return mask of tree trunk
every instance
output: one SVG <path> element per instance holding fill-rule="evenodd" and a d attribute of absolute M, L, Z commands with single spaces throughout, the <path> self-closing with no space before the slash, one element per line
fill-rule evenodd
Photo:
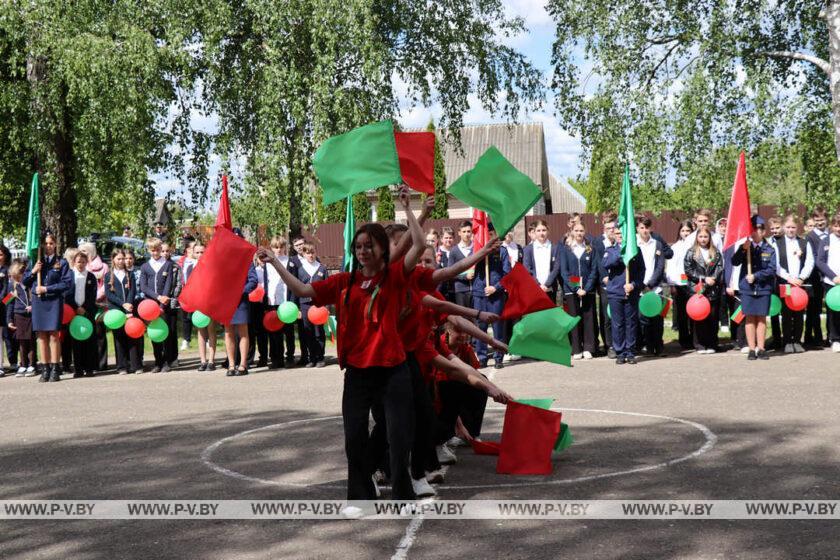
<path fill-rule="evenodd" d="M 60 251 L 77 246 L 77 197 L 75 189 L 74 162 L 74 155 L 72 139 L 72 123 L 69 113 L 66 109 L 66 105 L 62 103 L 63 110 L 61 115 L 56 115 L 56 131 L 51 138 L 51 146 L 53 159 L 52 180 L 44 200 L 44 226 L 43 230 L 52 232 L 56 237 Z M 62 102 L 67 92 L 62 91 Z"/>
<path fill-rule="evenodd" d="M 829 75 L 832 104 L 835 146 L 838 160 L 840 162 L 840 0 L 830 0 L 826 5 L 824 13 L 829 36 Z"/>

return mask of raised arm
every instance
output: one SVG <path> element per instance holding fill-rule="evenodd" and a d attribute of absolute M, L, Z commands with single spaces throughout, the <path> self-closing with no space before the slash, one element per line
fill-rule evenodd
<path fill-rule="evenodd" d="M 439 283 L 449 280 L 464 272 L 478 263 L 493 251 L 497 250 L 501 246 L 501 241 L 498 237 L 494 237 L 478 251 L 450 266 L 445 268 L 435 270 L 433 277 L 434 282 Z"/>
<path fill-rule="evenodd" d="M 405 211 L 407 219 L 411 241 L 411 245 L 406 253 L 404 263 L 404 269 L 406 274 L 410 274 L 415 268 L 424 249 L 425 241 L 422 229 L 416 218 L 410 208 L 410 195 L 407 187 L 403 186 L 400 192 L 399 197 Z"/>
<path fill-rule="evenodd" d="M 262 263 L 273 266 L 285 284 L 296 296 L 301 297 L 316 298 L 316 293 L 311 284 L 304 284 L 293 274 L 286 269 L 275 255 L 264 248 L 260 248 L 257 252 L 257 256 Z"/>
<path fill-rule="evenodd" d="M 414 240 L 412 235 L 404 235 L 400 240 L 396 250 L 390 256 L 390 260 L 394 262 L 406 254 Z M 422 227 L 434 208 L 434 197 L 427 197 L 420 215 L 417 221 L 421 228 L 421 237 L 422 235 Z"/>
<path fill-rule="evenodd" d="M 445 300 L 441 300 L 429 295 L 425 295 L 421 300 L 423 305 L 432 309 L 439 313 L 444 313 L 448 315 L 454 315 L 482 321 L 490 323 L 498 320 L 498 315 L 483 311 L 478 311 L 472 308 L 467 308 Z"/>

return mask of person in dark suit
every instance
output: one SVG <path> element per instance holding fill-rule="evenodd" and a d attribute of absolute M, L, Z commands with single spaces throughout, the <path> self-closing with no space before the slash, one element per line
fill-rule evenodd
<path fill-rule="evenodd" d="M 640 250 L 629 262 L 629 280 L 625 272 L 626 267 L 621 254 L 622 235 L 621 230 L 616 228 L 613 234 L 614 242 L 604 253 L 601 267 L 607 274 L 606 290 L 612 318 L 612 341 L 617 364 L 637 364 L 635 352 L 638 323 L 638 305 L 641 291 L 644 286 L 645 270 L 645 262 Z"/>
<path fill-rule="evenodd" d="M 821 320 L 822 304 L 825 292 L 825 285 L 818 267 L 814 267 L 808 281 L 812 288 L 813 294 L 809 299 L 806 310 L 805 327 L 803 342 L 805 347 L 819 348 L 823 346 L 824 342 Z M 813 222 L 813 228 L 806 234 L 806 239 L 816 259 L 821 244 L 829 237 L 827 226 L 827 214 L 825 209 L 820 206 L 812 210 L 810 217 Z"/>
<path fill-rule="evenodd" d="M 42 372 L 39 382 L 58 382 L 62 373 L 61 358 L 62 354 L 60 336 L 63 307 L 65 296 L 72 286 L 72 276 L 67 262 L 59 256 L 56 238 L 52 233 L 47 233 L 41 243 L 43 255 L 24 275 L 23 285 L 32 292 L 32 330 L 37 333 L 38 343 L 38 351 L 42 361 Z"/>
<path fill-rule="evenodd" d="M 84 251 L 76 251 L 72 261 L 73 287 L 66 297 L 65 303 L 73 308 L 77 316 L 84 316 L 93 324 L 96 319 L 97 307 L 96 300 L 97 296 L 98 282 L 93 273 L 87 271 L 88 257 Z M 77 378 L 85 376 L 92 377 L 98 364 L 97 342 L 95 336 L 91 335 L 87 340 L 77 340 L 71 337 L 70 344 L 72 351 L 73 366 L 74 370 L 73 377 Z"/>
<path fill-rule="evenodd" d="M 157 238 L 148 238 L 146 245 L 151 258 L 140 267 L 140 289 L 146 298 L 157 301 L 161 309 L 161 316 L 169 327 L 169 333 L 165 341 L 152 343 L 155 363 L 152 373 L 168 372 L 177 358 L 177 334 L 174 326 L 177 316 L 170 304 L 175 290 L 176 284 L 174 263 L 163 256 L 163 243 Z"/>
<path fill-rule="evenodd" d="M 650 218 L 642 216 L 637 218 L 636 228 L 637 232 L 639 252 L 644 260 L 645 266 L 644 289 L 659 292 L 661 284 L 665 281 L 665 262 L 667 258 L 666 251 L 663 242 L 653 237 L 651 230 L 652 222 Z M 639 314 L 640 326 L 640 335 L 637 340 L 637 347 L 646 347 L 648 353 L 657 356 L 661 354 L 663 349 L 664 318 L 660 315 L 649 317 Z"/>
<path fill-rule="evenodd" d="M 606 251 L 613 243 L 613 236 L 617 217 L 615 211 L 610 210 L 602 212 L 600 216 L 603 232 L 600 236 L 595 237 L 592 246 L 596 253 L 596 261 L 598 265 L 597 274 L 598 306 L 598 322 L 600 329 L 601 339 L 604 344 L 607 357 L 614 360 L 616 356 L 612 344 L 612 329 L 610 316 L 606 313 L 609 306 L 606 287 L 608 279 L 608 273 L 603 267 L 603 258 Z"/>
<path fill-rule="evenodd" d="M 582 317 L 570 334 L 573 359 L 591 359 L 596 350 L 597 336 L 595 318 L 595 299 L 598 268 L 597 253 L 587 239 L 585 228 L 582 222 L 578 221 L 573 225 L 571 235 L 567 243 L 562 247 L 560 263 L 564 303 L 570 315 Z"/>
<path fill-rule="evenodd" d="M 800 287 L 808 292 L 809 300 L 813 297 L 813 287 L 807 284 L 815 265 L 815 254 L 811 251 L 811 246 L 805 238 L 798 237 L 799 223 L 797 216 L 790 214 L 785 217 L 783 224 L 783 234 L 776 240 L 776 252 L 777 282 L 781 285 L 787 284 Z M 784 347 L 784 354 L 804 352 L 804 348 L 801 344 L 804 322 L 804 311 L 793 311 L 787 305 L 783 305 L 781 313 L 782 317 L 782 332 Z"/>
<path fill-rule="evenodd" d="M 523 265 L 532 277 L 536 279 L 541 288 L 548 296 L 552 302 L 556 302 L 556 294 L 560 272 L 560 260 L 562 244 L 555 245 L 550 241 L 548 224 L 542 220 L 534 221 L 535 241 L 523 249 Z"/>
<path fill-rule="evenodd" d="M 445 268 L 449 266 L 451 258 L 451 253 L 454 243 L 454 231 L 449 227 L 443 227 L 441 230 L 441 242 L 438 247 L 436 257 L 439 268 Z M 454 288 L 453 281 L 445 281 L 439 285 L 439 292 L 444 296 L 446 300 L 455 303 Z"/>
<path fill-rule="evenodd" d="M 323 325 L 314 325 L 308 318 L 308 313 L 312 305 L 312 298 L 293 296 L 292 300 L 299 306 L 304 326 L 304 333 L 310 361 L 305 367 L 314 367 L 321 368 L 325 366 L 325 333 Z M 298 271 L 298 279 L 304 284 L 310 284 L 314 282 L 325 280 L 328 276 L 328 272 L 325 266 L 318 261 L 314 245 L 307 243 L 302 247 L 302 255 L 301 266 Z"/>
<path fill-rule="evenodd" d="M 292 250 L 290 254 L 288 263 L 287 270 L 297 277 L 297 273 L 301 266 L 301 257 L 300 252 L 307 241 L 301 236 L 296 236 L 292 238 Z M 302 319 L 296 321 L 300 351 L 300 357 L 296 364 L 299 368 L 305 366 L 311 362 L 308 353 L 308 349 L 305 342 L 304 327 Z"/>
<path fill-rule="evenodd" d="M 831 232 L 828 237 L 821 242 L 817 259 L 817 265 L 822 275 L 823 287 L 826 292 L 840 285 L 840 212 L 832 218 L 830 225 Z M 840 311 L 835 311 L 826 304 L 827 324 L 827 333 L 832 352 L 840 354 Z"/>
<path fill-rule="evenodd" d="M 517 263 L 522 263 L 524 256 L 524 252 L 522 247 L 514 241 L 513 232 L 508 232 L 502 245 L 507 251 L 511 267 Z"/>
<path fill-rule="evenodd" d="M 487 265 L 480 261 L 476 266 L 475 278 L 472 283 L 472 307 L 478 311 L 500 315 L 503 309 L 506 298 L 505 292 L 500 283 L 502 278 L 511 270 L 509 257 L 507 251 L 504 247 L 500 247 L 498 251 L 487 256 Z M 488 359 L 488 353 L 487 344 L 482 340 L 475 338 L 474 343 L 476 354 L 482 367 L 487 367 Z M 505 330 L 505 321 L 496 321 L 492 323 L 494 340 L 507 343 L 507 334 Z M 500 370 L 503 366 L 503 351 L 497 348 L 494 352 L 494 368 Z M 480 330 L 487 332 L 489 324 L 478 318 L 477 325 Z M 492 224 L 488 227 L 493 230 Z M 489 271 L 489 280 L 486 276 Z"/>
<path fill-rule="evenodd" d="M 450 250 L 447 266 L 451 266 L 471 255 L 473 251 L 472 234 L 472 223 L 468 219 L 460 223 L 458 233 L 460 242 Z M 475 270 L 471 269 L 458 275 L 453 281 L 454 302 L 459 305 L 465 307 L 473 307 L 472 303 L 473 291 L 472 285 L 475 275 Z"/>

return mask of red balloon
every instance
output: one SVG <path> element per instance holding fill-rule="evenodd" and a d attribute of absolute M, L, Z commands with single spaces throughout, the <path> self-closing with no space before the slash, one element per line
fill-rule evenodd
<path fill-rule="evenodd" d="M 309 308 L 307 315 L 308 320 L 314 325 L 322 325 L 326 323 L 329 317 L 329 310 L 325 307 L 321 307 L 313 306 Z"/>
<path fill-rule="evenodd" d="M 791 286 L 790 295 L 783 299 L 790 310 L 795 311 L 802 311 L 807 307 L 809 298 L 807 292 L 799 286 Z"/>
<path fill-rule="evenodd" d="M 284 324 L 279 318 L 276 311 L 269 311 L 265 313 L 263 320 L 263 325 L 266 330 L 270 332 L 275 332 L 283 328 Z"/>
<path fill-rule="evenodd" d="M 711 311 L 710 300 L 701 294 L 694 294 L 688 301 L 686 307 L 686 312 L 691 319 L 695 321 L 701 321 L 707 318 Z"/>
<path fill-rule="evenodd" d="M 139 338 L 143 336 L 146 330 L 146 326 L 142 320 L 136 317 L 132 317 L 126 320 L 124 327 L 125 331 L 127 335 L 132 338 Z"/>
<path fill-rule="evenodd" d="M 262 300 L 265 295 L 265 291 L 263 287 L 258 285 L 253 291 L 248 294 L 248 298 L 250 302 L 258 302 L 262 301 Z"/>
<path fill-rule="evenodd" d="M 137 310 L 139 317 L 146 321 L 152 322 L 159 317 L 161 313 L 159 303 L 151 299 L 144 299 L 138 306 Z"/>
<path fill-rule="evenodd" d="M 62 320 L 62 325 L 68 325 L 72 320 L 74 316 L 75 318 L 76 313 L 73 307 L 66 303 L 63 305 Z"/>

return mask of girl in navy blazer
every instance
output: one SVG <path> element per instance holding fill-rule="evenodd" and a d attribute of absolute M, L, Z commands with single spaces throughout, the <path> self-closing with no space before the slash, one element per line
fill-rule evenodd
<path fill-rule="evenodd" d="M 65 294 L 71 289 L 72 276 L 66 261 L 59 256 L 56 237 L 48 232 L 41 243 L 43 255 L 24 275 L 23 283 L 32 293 L 32 328 L 37 334 L 39 352 L 43 365 L 40 381 L 59 382 L 62 371 L 60 331 Z"/>
<path fill-rule="evenodd" d="M 255 267 L 252 262 L 249 266 L 245 284 L 241 295 L 240 302 L 229 324 L 225 325 L 224 339 L 228 365 L 227 376 L 241 376 L 248 375 L 248 354 L 250 342 L 248 329 L 250 304 L 248 296 L 258 285 L 258 279 Z M 241 237 L 244 237 L 238 228 L 234 228 L 233 232 Z M 240 365 L 236 367 L 237 349 Z"/>
<path fill-rule="evenodd" d="M 17 344 L 20 352 L 20 366 L 15 377 L 31 377 L 35 375 L 36 358 L 33 337 L 31 313 L 31 293 L 22 282 L 23 276 L 26 266 L 23 261 L 15 260 L 8 269 L 9 279 L 9 288 L 14 297 L 6 306 L 6 320 L 7 328 Z"/>
<path fill-rule="evenodd" d="M 302 316 L 303 324 L 304 340 L 308 349 L 309 363 L 304 367 L 325 367 L 325 332 L 323 326 L 312 324 L 308 318 L 308 311 L 312 305 L 311 298 L 305 298 L 293 296 L 293 300 L 299 307 Z M 297 278 L 305 284 L 326 279 L 328 275 L 326 267 L 317 260 L 314 244 L 306 243 L 302 249 L 301 265 L 297 271 Z"/>
<path fill-rule="evenodd" d="M 596 349 L 595 296 L 598 269 L 597 254 L 586 237 L 585 225 L 577 221 L 573 226 L 567 243 L 562 248 L 560 263 L 560 274 L 564 296 L 564 302 L 570 315 L 582 317 L 570 334 L 573 355 L 575 359 L 591 359 Z"/>
<path fill-rule="evenodd" d="M 113 249 L 111 256 L 111 269 L 105 277 L 105 291 L 109 310 L 119 310 L 131 317 L 134 313 L 137 296 L 137 282 L 134 274 L 126 268 L 126 252 L 120 249 Z M 142 361 L 138 346 L 125 332 L 124 327 L 112 331 L 115 349 L 118 374 L 142 372 Z"/>
<path fill-rule="evenodd" d="M 161 309 L 161 316 L 170 327 L 169 335 L 165 341 L 152 343 L 155 362 L 153 373 L 168 372 L 177 358 L 177 335 L 174 328 L 176 314 L 171 305 L 176 283 L 174 263 L 163 256 L 163 245 L 159 238 L 149 238 L 146 243 L 150 258 L 140 269 L 140 288 L 146 299 L 151 299 L 157 301 Z"/>
<path fill-rule="evenodd" d="M 823 279 L 823 287 L 826 292 L 835 286 L 840 285 L 840 213 L 832 218 L 830 225 L 831 233 L 821 242 L 818 253 L 817 264 Z M 832 310 L 826 303 L 828 338 L 833 352 L 840 353 L 840 312 Z"/>
<path fill-rule="evenodd" d="M 96 301 L 98 286 L 98 282 L 94 274 L 87 271 L 88 257 L 84 251 L 76 251 L 72 259 L 72 269 L 73 281 L 71 289 L 67 295 L 65 303 L 71 306 L 77 315 L 85 316 L 92 324 L 96 321 L 97 306 Z M 98 364 L 97 339 L 93 334 L 87 340 L 77 340 L 71 337 L 70 343 L 72 354 L 74 372 L 73 377 L 77 378 L 85 376 L 92 377 Z"/>

